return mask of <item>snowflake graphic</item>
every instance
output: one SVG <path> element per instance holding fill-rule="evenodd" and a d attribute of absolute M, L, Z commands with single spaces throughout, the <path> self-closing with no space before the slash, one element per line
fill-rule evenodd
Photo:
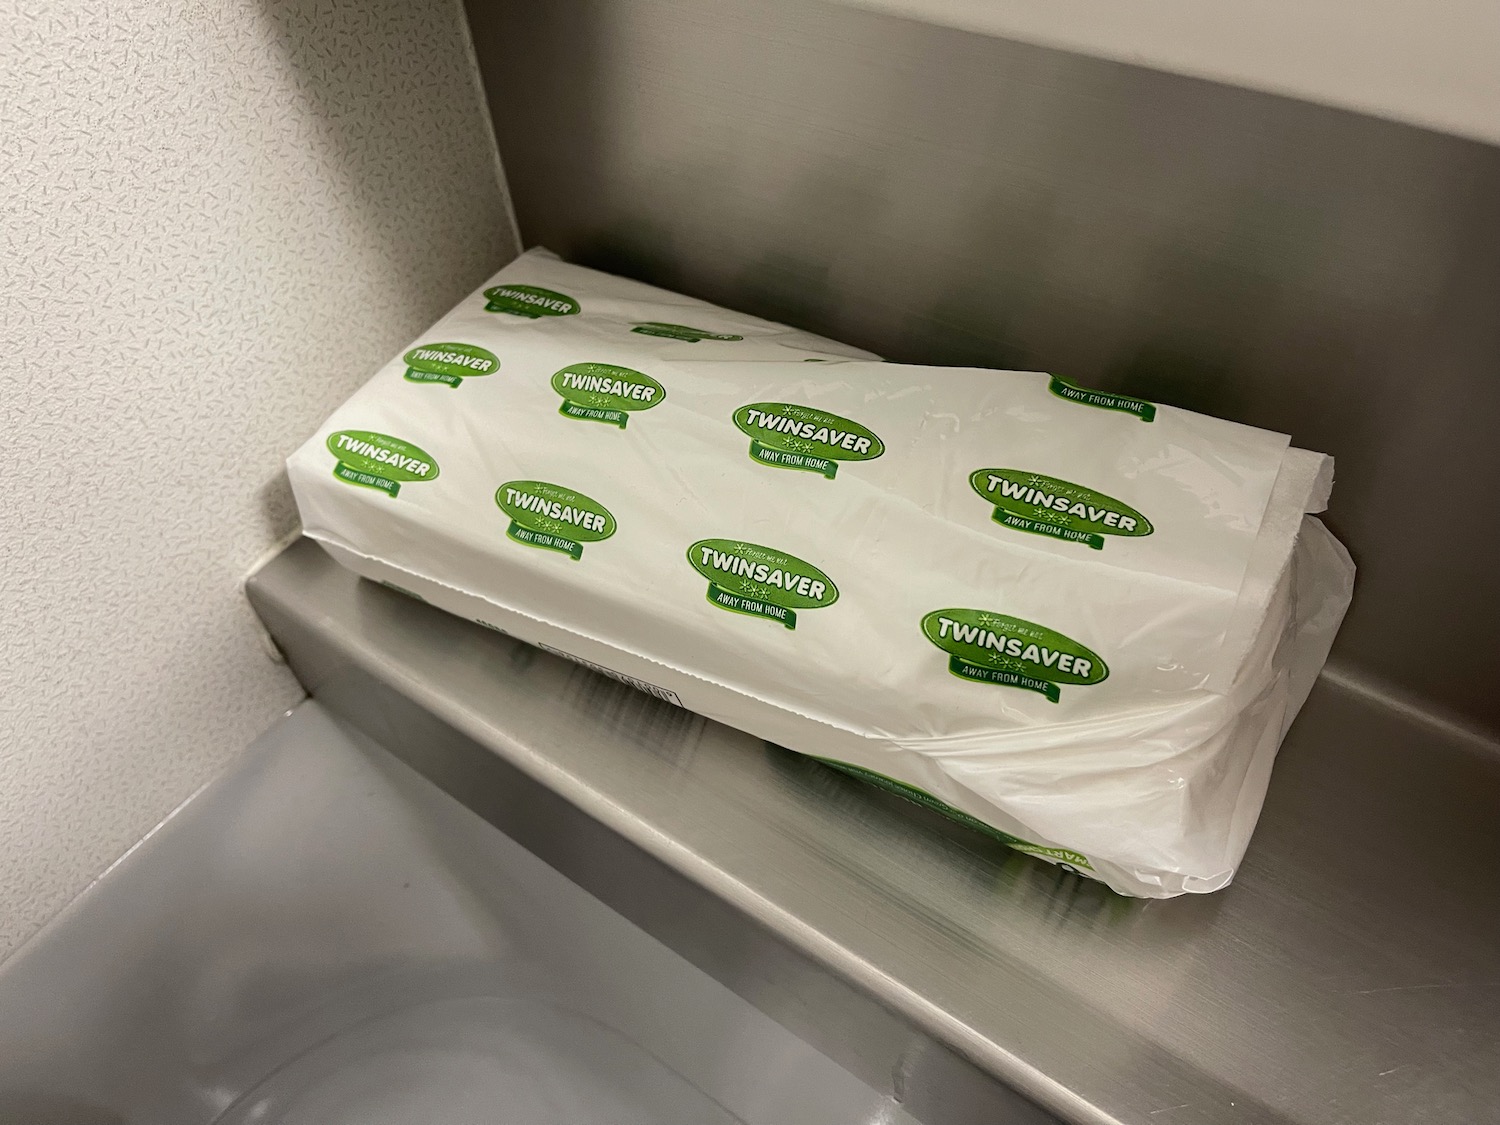
<path fill-rule="evenodd" d="M 788 447 L 794 451 L 802 453 L 810 453 L 815 447 L 813 443 L 807 440 L 799 438 L 788 438 L 786 443 Z"/>
<path fill-rule="evenodd" d="M 1018 672 L 1023 670 L 1024 664 L 1017 659 L 998 652 L 988 652 L 984 655 L 988 663 L 995 667 L 1005 671 Z"/>
<path fill-rule="evenodd" d="M 568 525 L 559 520 L 548 517 L 543 517 L 538 519 L 539 529 L 552 534 L 558 534 L 568 529 Z"/>
<path fill-rule="evenodd" d="M 1067 524 L 1069 519 L 1068 515 L 1064 513 L 1054 511 L 1049 509 L 1037 513 L 1037 519 L 1061 526 Z"/>
<path fill-rule="evenodd" d="M 764 600 L 768 600 L 772 592 L 771 586 L 742 579 L 739 584 L 741 593 L 747 596 Z"/>
<path fill-rule="evenodd" d="M 1033 487 L 1045 487 L 1051 483 L 1046 477 L 1033 474 L 1027 477 L 1027 483 Z"/>
<path fill-rule="evenodd" d="M 997 627 L 1003 624 L 1004 619 L 999 615 L 987 612 L 981 612 L 978 616 L 978 620 L 981 625 L 986 627 L 993 628 Z"/>

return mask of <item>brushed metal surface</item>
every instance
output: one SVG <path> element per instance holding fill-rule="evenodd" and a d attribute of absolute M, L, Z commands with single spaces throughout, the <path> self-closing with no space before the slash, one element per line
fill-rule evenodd
<path fill-rule="evenodd" d="M 271 727 L 0 966 L 0 1125 L 550 1125 L 922 1125 L 453 801 L 312 700 L 305 701 Z"/>
<path fill-rule="evenodd" d="M 360 726 L 428 778 L 874 1086 L 891 1089 L 927 1124 L 1047 1121 L 1006 1087 L 1067 1122 L 1475 1125 L 1500 1115 L 1500 754 L 1494 745 L 1433 724 L 1324 679 L 1284 746 L 1261 824 L 1236 884 L 1217 895 L 1153 902 L 1123 899 L 796 757 L 350 575 L 304 540 L 264 568 L 250 583 L 251 600 L 304 683 L 328 709 Z"/>
<path fill-rule="evenodd" d="M 834 5 L 783 0 L 469 0 L 477 50 L 523 237 L 573 259 L 811 329 L 904 361 L 1037 369 L 1289 433 L 1298 444 L 1336 455 L 1340 476 L 1329 521 L 1360 563 L 1360 586 L 1335 659 L 1500 729 L 1500 601 L 1487 590 L 1488 560 L 1500 553 L 1492 490 L 1500 460 L 1500 149 L 1343 111 Z"/>

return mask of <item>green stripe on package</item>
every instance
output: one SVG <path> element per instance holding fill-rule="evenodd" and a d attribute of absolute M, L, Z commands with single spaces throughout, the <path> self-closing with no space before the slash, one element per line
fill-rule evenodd
<path fill-rule="evenodd" d="M 343 430 L 329 435 L 325 445 L 337 460 L 333 468 L 334 477 L 348 484 L 380 490 L 394 499 L 399 493 L 401 484 L 435 479 L 440 473 L 434 458 L 419 447 L 402 439 L 376 432 L 359 430 Z"/>
<path fill-rule="evenodd" d="M 996 828 L 945 802 L 922 789 L 871 770 L 849 763 L 815 755 L 808 755 L 819 762 L 868 784 L 872 785 L 924 807 L 993 838 L 1015 850 L 1046 858 L 1069 867 L 1092 870 L 1092 865 L 1084 855 L 1074 850 L 1036 844 Z"/>
<path fill-rule="evenodd" d="M 1016 617 L 978 609 L 954 608 L 931 611 L 921 619 L 921 629 L 930 642 L 949 655 L 949 673 L 972 682 L 1019 688 L 1041 694 L 1054 703 L 1060 702 L 1060 685 L 1092 686 L 1108 678 L 1108 667 L 1099 655 L 1080 643 L 1049 628 Z"/>
<path fill-rule="evenodd" d="M 845 417 L 807 406 L 781 402 L 757 402 L 740 407 L 733 414 L 734 425 L 751 438 L 749 455 L 756 462 L 773 467 L 819 473 L 831 480 L 835 478 L 839 462 L 866 461 L 880 457 L 886 451 L 883 442 L 872 430 Z"/>
<path fill-rule="evenodd" d="M 580 312 L 580 305 L 574 298 L 556 291 L 528 284 L 507 284 L 484 289 L 484 295 L 487 302 L 484 311 L 509 314 L 534 319 L 575 315 Z"/>
<path fill-rule="evenodd" d="M 1083 486 L 1045 475 L 1002 467 L 975 470 L 969 477 L 972 490 L 994 506 L 991 519 L 1004 527 L 1083 545 L 1096 550 L 1103 550 L 1107 536 L 1143 537 L 1153 534 L 1153 525 L 1143 514 L 1121 501 Z"/>
<path fill-rule="evenodd" d="M 558 412 L 571 419 L 601 422 L 625 429 L 631 412 L 648 410 L 660 404 L 666 398 L 666 391 L 660 382 L 642 372 L 623 366 L 598 362 L 581 362 L 564 367 L 552 376 L 551 386 L 563 399 Z"/>
<path fill-rule="evenodd" d="M 445 384 L 456 390 L 465 378 L 489 375 L 499 368 L 500 362 L 495 354 L 479 346 L 458 342 L 441 342 L 418 345 L 406 352 L 402 360 L 408 365 L 403 378 L 411 382 Z"/>
<path fill-rule="evenodd" d="M 524 545 L 564 553 L 576 561 L 581 560 L 584 545 L 610 538 L 617 530 L 616 518 L 598 501 L 571 489 L 548 482 L 532 480 L 516 480 L 500 485 L 495 494 L 495 503 L 511 520 L 506 532 L 509 538 Z"/>
<path fill-rule="evenodd" d="M 1144 422 L 1154 422 L 1156 415 L 1157 406 L 1146 400 L 1129 396 L 1081 387 L 1054 375 L 1049 377 L 1048 390 L 1053 394 L 1068 401 L 1103 409 L 1133 414 Z"/>
<path fill-rule="evenodd" d="M 641 322 L 634 325 L 630 331 L 637 334 L 673 339 L 686 342 L 695 343 L 705 341 L 742 341 L 745 337 L 737 334 L 717 333 L 684 325 L 662 322 Z"/>
<path fill-rule="evenodd" d="M 796 628 L 798 611 L 828 607 L 838 600 L 839 592 L 832 579 L 819 568 L 795 556 L 771 548 L 739 540 L 707 539 L 694 543 L 687 551 L 687 560 L 699 574 L 708 579 L 707 601 L 723 610 L 776 621 L 790 631 Z"/>

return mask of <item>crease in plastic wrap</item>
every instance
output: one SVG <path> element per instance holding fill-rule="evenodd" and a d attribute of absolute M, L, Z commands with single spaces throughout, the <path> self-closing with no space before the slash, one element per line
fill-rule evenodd
<path fill-rule="evenodd" d="M 1040 374 L 881 363 L 868 352 L 531 252 L 505 268 L 369 380 L 287 463 L 306 533 L 355 572 L 624 679 L 652 694 L 808 755 L 975 825 L 1021 850 L 1135 896 L 1164 897 L 1225 887 L 1248 847 L 1278 746 L 1320 671 L 1353 590 L 1353 563 L 1318 519 L 1332 485 L 1332 460 L 1280 435 Z"/>

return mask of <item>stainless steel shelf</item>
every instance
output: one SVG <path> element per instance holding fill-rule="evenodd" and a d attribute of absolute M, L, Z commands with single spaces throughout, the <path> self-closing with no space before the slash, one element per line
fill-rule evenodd
<path fill-rule="evenodd" d="M 928 1122 L 1318 1123 L 1476 1123 L 1500 1118 L 1500 755 L 1495 748 L 1323 681 L 1287 741 L 1248 861 L 1232 888 L 1211 896 L 1152 902 L 1122 899 L 795 756 L 345 573 L 310 542 L 299 541 L 250 581 L 250 598 L 302 681 L 326 707 L 372 734 L 412 766 L 580 884 Z"/>

